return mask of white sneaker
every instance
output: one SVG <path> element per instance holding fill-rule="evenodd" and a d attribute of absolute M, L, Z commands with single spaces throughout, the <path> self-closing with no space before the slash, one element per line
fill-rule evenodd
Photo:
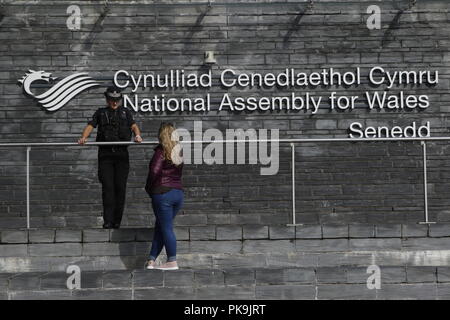
<path fill-rule="evenodd" d="M 168 270 L 166 271 L 173 270 L 178 270 L 179 268 L 177 264 L 178 263 L 174 263 L 168 262 L 158 267 L 155 267 L 155 269 L 162 270 Z"/>
<path fill-rule="evenodd" d="M 156 264 L 155 262 L 151 263 L 149 262 L 151 261 L 147 261 L 144 266 L 144 268 L 148 270 L 155 269 Z"/>

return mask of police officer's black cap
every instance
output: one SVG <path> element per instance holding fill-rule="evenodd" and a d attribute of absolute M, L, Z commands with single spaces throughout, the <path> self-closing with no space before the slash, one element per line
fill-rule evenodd
<path fill-rule="evenodd" d="M 111 86 L 109 87 L 108 87 L 104 94 L 105 94 L 105 97 L 109 100 L 118 101 L 122 99 L 122 94 L 121 89 L 115 86 Z"/>

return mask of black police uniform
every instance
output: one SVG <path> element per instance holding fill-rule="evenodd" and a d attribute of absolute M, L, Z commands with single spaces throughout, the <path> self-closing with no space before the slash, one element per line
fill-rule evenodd
<path fill-rule="evenodd" d="M 103 214 L 104 220 L 104 224 L 116 227 L 120 226 L 124 209 L 126 194 L 126 187 L 129 170 L 129 156 L 127 146 L 100 146 L 98 152 L 98 176 L 102 186 Z M 95 128 L 98 126 L 96 141 L 102 142 L 123 141 L 130 141 L 132 137 L 132 132 L 131 127 L 135 122 L 130 110 L 120 106 L 115 110 L 109 107 L 99 108 L 93 116 L 92 120 L 88 123 Z"/>

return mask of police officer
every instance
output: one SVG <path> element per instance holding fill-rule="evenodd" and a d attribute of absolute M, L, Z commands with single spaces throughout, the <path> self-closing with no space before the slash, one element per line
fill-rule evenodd
<path fill-rule="evenodd" d="M 129 170 L 129 157 L 127 146 L 115 145 L 117 146 L 100 146 L 98 152 L 98 172 L 99 180 L 102 185 L 103 217 L 104 221 L 103 228 L 107 229 L 120 227 L 121 222 L 124 209 L 126 193 L 126 187 Z M 79 144 L 84 144 L 94 128 L 98 127 L 97 136 L 96 141 L 100 142 L 127 141 L 131 140 L 133 131 L 135 136 L 134 140 L 139 143 L 143 141 L 140 135 L 140 130 L 133 118 L 131 111 L 121 106 L 122 98 L 122 94 L 120 89 L 116 87 L 109 87 L 105 93 L 107 107 L 100 108 L 94 113 L 93 117 L 83 131 L 82 136 L 78 141 Z"/>

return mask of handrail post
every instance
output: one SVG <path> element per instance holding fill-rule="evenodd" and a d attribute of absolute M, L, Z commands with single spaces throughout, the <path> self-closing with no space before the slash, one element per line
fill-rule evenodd
<path fill-rule="evenodd" d="M 425 221 L 421 222 L 418 223 L 421 224 L 433 224 L 437 222 L 431 222 L 429 221 L 428 208 L 428 198 L 427 177 L 427 160 L 426 147 L 426 143 L 425 141 L 421 141 L 421 143 L 423 151 L 423 165 L 424 195 L 424 209 Z"/>
<path fill-rule="evenodd" d="M 296 200 L 295 181 L 295 144 L 291 143 L 291 168 L 292 188 L 292 224 L 288 224 L 288 226 L 293 226 L 302 225 L 296 223 Z"/>
<path fill-rule="evenodd" d="M 292 215 L 293 219 L 292 221 L 294 226 L 296 224 L 296 220 L 295 193 L 295 147 L 294 143 L 291 143 L 292 164 L 292 169 L 291 167 L 292 173 Z"/>
<path fill-rule="evenodd" d="M 27 165 L 26 172 L 26 189 L 27 205 L 26 203 L 27 211 L 27 229 L 30 229 L 30 155 L 31 147 L 28 146 L 26 152 L 26 167 Z"/>

